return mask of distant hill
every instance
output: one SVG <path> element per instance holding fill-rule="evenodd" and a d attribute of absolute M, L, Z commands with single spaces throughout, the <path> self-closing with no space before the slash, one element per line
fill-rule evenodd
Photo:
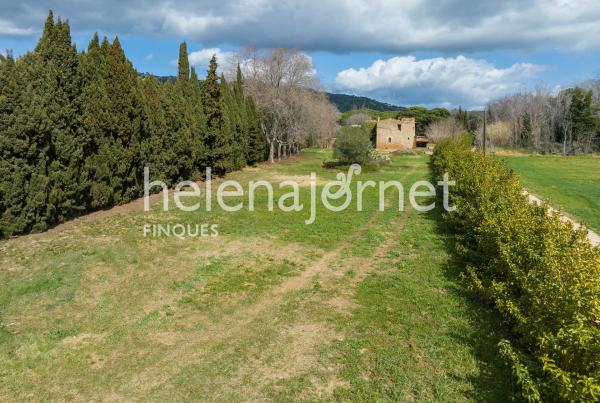
<path fill-rule="evenodd" d="M 139 76 L 143 78 L 148 77 L 153 77 L 157 79 L 160 82 L 164 84 L 166 82 L 174 82 L 178 79 L 177 78 L 176 76 L 159 76 L 149 73 L 138 73 L 138 77 Z"/>
<path fill-rule="evenodd" d="M 343 113 L 355 109 L 368 109 L 383 112 L 404 110 L 407 108 L 382 102 L 366 97 L 343 94 L 326 93 L 332 103 L 337 106 L 338 110 Z"/>
<path fill-rule="evenodd" d="M 342 113 L 360 109 L 367 109 L 371 111 L 382 112 L 397 112 L 406 110 L 407 108 L 375 100 L 371 98 L 359 96 L 343 94 L 329 93 L 325 92 L 329 99 L 338 109 Z M 176 76 L 159 76 L 148 73 L 137 73 L 141 77 L 146 77 L 153 76 L 162 83 L 169 82 L 175 82 L 177 78 Z"/>

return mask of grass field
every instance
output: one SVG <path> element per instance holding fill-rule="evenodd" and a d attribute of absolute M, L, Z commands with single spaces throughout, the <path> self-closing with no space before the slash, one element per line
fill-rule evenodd
<path fill-rule="evenodd" d="M 474 401 L 505 401 L 511 389 L 506 368 L 497 359 L 496 344 L 501 336 L 494 313 L 469 299 L 458 282 L 459 263 L 452 257 L 453 238 L 447 233 L 437 214 L 397 210 L 397 195 L 389 193 L 385 212 L 378 211 L 375 192 L 365 192 L 365 210 L 359 213 L 353 208 L 336 213 L 319 208 L 315 224 L 305 226 L 306 213 L 267 212 L 264 193 L 257 200 L 258 211 L 227 213 L 221 210 L 190 212 L 154 210 L 73 222 L 50 232 L 0 242 L 0 401 L 27 400 L 231 400 Z M 252 179 L 279 181 L 303 178 L 315 170 L 321 179 L 333 179 L 337 172 L 321 170 L 320 163 L 326 156 L 323 151 L 309 150 L 296 160 L 267 167 L 249 169 L 229 176 L 244 183 Z M 362 172 L 360 180 L 401 180 L 406 187 L 420 179 L 429 179 L 426 156 L 394 156 L 392 164 L 377 172 Z M 183 223 L 218 223 L 218 238 L 142 237 L 144 223 Z M 308 203 L 308 194 L 303 187 L 302 200 Z"/>
<path fill-rule="evenodd" d="M 552 205 L 562 210 L 597 232 L 600 232 L 600 174 L 600 157 L 588 156 L 514 156 L 512 157 L 502 157 L 508 165 L 512 169 L 521 176 L 525 187 L 530 191 L 548 201 Z"/>

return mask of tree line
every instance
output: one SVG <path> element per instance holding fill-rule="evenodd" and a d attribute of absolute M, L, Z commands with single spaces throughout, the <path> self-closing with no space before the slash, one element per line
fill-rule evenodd
<path fill-rule="evenodd" d="M 161 83 L 152 76 L 140 77 L 125 55 L 118 38 L 111 41 L 94 35 L 86 51 L 78 52 L 72 41 L 68 21 L 56 20 L 50 11 L 41 37 L 34 50 L 14 59 L 10 53 L 0 59 L 0 237 L 43 230 L 85 212 L 127 202 L 143 194 L 143 169 L 148 165 L 152 178 L 171 184 L 187 179 L 196 179 L 206 166 L 219 175 L 265 160 L 267 143 L 264 134 L 262 114 L 252 97 L 245 94 L 243 77 L 240 67 L 231 82 L 217 75 L 216 58 L 212 58 L 205 80 L 199 80 L 195 69 L 189 65 L 186 43 L 180 45 L 178 75 L 176 81 Z"/>
<path fill-rule="evenodd" d="M 530 148 L 546 152 L 569 154 L 583 152 L 587 153 L 600 151 L 600 80 L 592 80 L 571 88 L 564 89 L 556 93 L 547 88 L 541 87 L 532 92 L 514 94 L 491 102 L 487 108 L 487 117 L 489 124 L 489 138 L 493 145 Z"/>

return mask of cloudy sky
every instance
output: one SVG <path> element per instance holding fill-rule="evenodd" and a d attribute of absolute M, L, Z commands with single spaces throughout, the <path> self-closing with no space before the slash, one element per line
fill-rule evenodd
<path fill-rule="evenodd" d="M 495 97 L 540 85 L 556 88 L 600 75 L 600 2 L 596 0 L 337 0 L 145 0 L 77 0 L 0 0 L 0 49 L 12 49 L 16 55 L 32 49 L 40 33 L 48 9 L 70 21 L 75 43 L 83 50 L 94 31 L 110 36 L 119 35 L 128 56 L 139 71 L 164 75 L 175 74 L 174 60 L 181 40 L 187 40 L 191 61 L 201 69 L 214 52 L 223 58 L 240 47 L 251 44 L 261 47 L 295 46 L 311 54 L 323 86 L 332 91 L 362 95 L 401 105 L 478 106 Z"/>

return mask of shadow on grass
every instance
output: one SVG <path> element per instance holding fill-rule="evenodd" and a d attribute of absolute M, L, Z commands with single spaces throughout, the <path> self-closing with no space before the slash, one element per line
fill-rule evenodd
<path fill-rule="evenodd" d="M 425 219 L 431 221 L 438 236 L 443 240 L 444 248 L 448 251 L 450 258 L 444 267 L 444 275 L 455 285 L 447 291 L 453 293 L 464 301 L 470 315 L 472 326 L 465 333 L 451 332 L 450 336 L 470 349 L 478 361 L 479 373 L 467 379 L 474 386 L 475 394 L 467 396 L 477 401 L 494 402 L 502 402 L 511 400 L 515 393 L 516 386 L 512 378 L 510 369 L 499 355 L 497 346 L 500 340 L 508 337 L 509 333 L 497 312 L 480 300 L 462 284 L 461 275 L 469 263 L 456 253 L 457 241 L 451 229 L 444 220 L 440 209 L 437 208 L 423 215 Z"/>

